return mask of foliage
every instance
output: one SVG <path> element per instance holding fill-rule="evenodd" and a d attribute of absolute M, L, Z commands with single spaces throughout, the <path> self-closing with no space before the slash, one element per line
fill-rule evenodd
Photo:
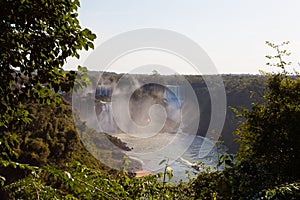
<path fill-rule="evenodd" d="M 78 66 L 78 72 L 77 70 L 76 80 L 74 82 L 73 91 L 77 91 L 82 89 L 83 88 L 87 87 L 88 85 L 92 84 L 92 82 L 89 77 L 88 73 L 88 69 L 86 67 Z"/>
<path fill-rule="evenodd" d="M 0 26 L 1 31 L 0 36 L 0 62 L 1 70 L 0 75 L 1 79 L 0 88 L 1 97 L 0 106 L 1 111 L 0 126 L 8 127 L 11 123 L 15 123 L 19 120 L 27 121 L 28 113 L 19 107 L 22 100 L 30 98 L 35 99 L 42 99 L 48 96 L 44 93 L 49 93 L 49 90 L 41 89 L 37 89 L 42 85 L 49 89 L 68 91 L 72 86 L 71 82 L 75 79 L 75 72 L 69 72 L 66 77 L 62 69 L 67 57 L 72 56 L 79 57 L 77 51 L 83 48 L 87 49 L 94 46 L 91 41 L 97 37 L 87 29 L 82 29 L 77 18 L 77 10 L 79 6 L 79 1 L 56 1 L 52 0 L 31 2 L 32 1 L 12 1 L 4 0 L 0 2 L 1 13 Z"/>
<path fill-rule="evenodd" d="M 46 166 L 42 168 L 37 168 L 32 171 L 31 175 L 5 187 L 7 192 L 8 198 L 29 199 L 48 199 L 52 198 L 61 199 L 136 199 L 140 198 L 145 199 L 189 199 L 190 194 L 188 184 L 181 183 L 179 188 L 177 185 L 167 184 L 164 187 L 156 175 L 152 175 L 142 178 L 137 178 L 131 179 L 125 174 L 120 174 L 116 177 L 112 177 L 111 175 L 87 167 L 77 162 L 68 163 L 65 170 L 59 170 L 52 167 Z"/>
<path fill-rule="evenodd" d="M 292 182 L 294 183 L 285 184 L 278 186 L 265 190 L 263 190 L 257 193 L 252 199 L 288 199 L 295 200 L 300 198 L 300 183 L 298 182 Z"/>
<path fill-rule="evenodd" d="M 253 103 L 251 109 L 244 108 L 238 115 L 244 117 L 245 121 L 238 128 L 236 133 L 239 137 L 240 147 L 238 154 L 236 164 L 231 163 L 229 155 L 224 155 L 224 157 L 219 159 L 219 163 L 224 163 L 229 162 L 230 166 L 221 171 L 206 173 L 200 173 L 193 185 L 197 197 L 203 199 L 274 199 L 298 199 L 300 195 L 299 186 L 299 172 L 300 164 L 299 157 L 300 153 L 299 144 L 300 140 L 299 136 L 300 102 L 300 80 L 298 76 L 287 72 L 285 66 L 290 64 L 283 59 L 290 54 L 285 50 L 281 50 L 282 46 L 288 44 L 276 45 L 267 42 L 268 45 L 276 50 L 277 55 L 273 56 L 266 56 L 270 59 L 279 59 L 278 63 L 274 64 L 267 64 L 276 66 L 280 68 L 282 72 L 267 74 L 267 90 L 264 96 L 264 102 L 259 102 Z"/>
<path fill-rule="evenodd" d="M 284 67 L 283 55 L 289 55 L 285 50 L 281 51 L 279 46 L 268 43 L 271 47 L 275 48 L 278 54 L 275 58 L 279 59 L 277 66 L 283 69 L 283 73 L 270 74 L 268 75 L 267 86 L 268 91 L 265 94 L 264 98 L 267 102 L 263 103 L 254 103 L 251 110 L 244 109 L 242 115 L 247 119 L 238 129 L 236 134 L 240 137 L 239 141 L 241 145 L 238 155 L 239 160 L 247 160 L 255 163 L 259 168 L 263 168 L 268 175 L 278 178 L 274 181 L 279 183 L 284 180 L 292 180 L 300 178 L 299 167 L 300 169 L 300 151 L 299 147 L 300 135 L 299 136 L 300 128 L 300 77 L 290 76 Z"/>
<path fill-rule="evenodd" d="M 18 1 L 2 0 L 0 3 L 0 68 L 1 66 L 0 75 L 0 127 L 1 135 L 0 137 L 1 149 L 0 163 L 4 164 L 18 157 L 17 153 L 14 149 L 19 145 L 20 130 L 16 130 L 25 124 L 29 124 L 34 118 L 34 116 L 23 103 L 34 102 L 45 104 L 50 104 L 55 101 L 60 102 L 61 98 L 52 91 L 69 91 L 72 87 L 76 75 L 74 71 L 68 72 L 64 72 L 63 67 L 67 57 L 72 56 L 79 57 L 78 50 L 93 48 L 92 42 L 96 37 L 89 29 L 82 29 L 77 18 L 77 10 L 79 6 L 79 1 L 68 0 L 58 1 L 54 0 L 36 1 L 30 1 L 26 0 Z M 28 146 L 32 151 L 39 150 L 43 151 L 42 156 L 36 155 L 31 155 L 41 161 L 45 162 L 49 153 L 48 146 L 43 144 L 42 140 L 28 140 Z M 50 98 L 53 96 L 57 98 Z"/>

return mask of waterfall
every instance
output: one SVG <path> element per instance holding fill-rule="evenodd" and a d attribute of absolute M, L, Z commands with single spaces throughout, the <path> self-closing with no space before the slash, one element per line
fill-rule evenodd
<path fill-rule="evenodd" d="M 113 118 L 112 107 L 112 102 L 101 102 L 101 109 L 100 114 L 96 117 L 98 117 L 98 120 L 100 128 L 101 131 L 107 133 L 115 133 L 115 126 Z"/>

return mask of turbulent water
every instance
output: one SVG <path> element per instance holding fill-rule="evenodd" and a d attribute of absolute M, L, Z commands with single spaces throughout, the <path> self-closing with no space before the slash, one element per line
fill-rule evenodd
<path fill-rule="evenodd" d="M 193 177 L 199 172 L 188 165 L 197 162 L 201 162 L 205 164 L 205 166 L 215 167 L 217 163 L 218 156 L 225 152 L 226 148 L 224 146 L 213 147 L 211 151 L 205 149 L 201 152 L 199 152 L 201 146 L 205 141 L 207 149 L 211 149 L 211 146 L 207 145 L 208 144 L 213 145 L 210 141 L 203 137 L 199 136 L 193 136 L 188 134 L 182 133 L 173 134 L 169 133 L 160 133 L 155 136 L 150 138 L 140 138 L 132 137 L 127 134 L 121 134 L 115 135 L 118 137 L 129 146 L 134 149 L 126 154 L 131 157 L 141 161 L 143 164 L 143 169 L 152 173 L 164 172 L 165 163 L 160 165 L 158 164 L 166 158 L 169 158 L 169 164 L 173 171 L 173 175 L 172 181 L 176 182 L 180 180 L 187 181 L 188 177 L 187 172 Z M 188 144 L 192 141 L 192 142 L 189 146 Z M 201 167 L 200 170 L 204 170 Z M 164 147 L 169 146 L 166 148 Z"/>

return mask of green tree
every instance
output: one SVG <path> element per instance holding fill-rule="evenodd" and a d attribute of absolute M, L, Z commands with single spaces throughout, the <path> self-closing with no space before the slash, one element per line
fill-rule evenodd
<path fill-rule="evenodd" d="M 92 42 L 97 36 L 87 29 L 82 29 L 77 18 L 78 14 L 79 0 L 42 0 L 38 1 L 22 0 L 18 1 L 4 0 L 0 0 L 0 7 L 0 90 L 0 148 L 1 152 L 0 157 L 0 164 L 5 166 L 9 165 L 9 160 L 16 155 L 13 148 L 18 142 L 18 127 L 22 124 L 30 122 L 34 117 L 23 104 L 26 102 L 50 103 L 60 99 L 59 97 L 53 97 L 52 89 L 66 91 L 70 90 L 75 79 L 76 72 L 64 72 L 63 67 L 68 57 L 79 57 L 78 51 L 84 48 L 86 50 L 94 47 Z"/>
<path fill-rule="evenodd" d="M 78 50 L 92 48 L 94 47 L 92 41 L 97 37 L 87 29 L 82 29 L 77 18 L 77 11 L 79 4 L 79 0 L 54 0 L 32 1 L 23 0 L 19 1 L 2 0 L 0 3 L 1 14 L 0 25 L 0 65 L 1 69 L 0 74 L 1 111 L 0 126 L 7 126 L 11 121 L 15 119 L 15 115 L 26 116 L 26 113 L 22 113 L 14 112 L 16 107 L 22 100 L 30 97 L 29 94 L 35 95 L 35 97 L 44 98 L 37 86 L 44 83 L 47 88 L 58 90 L 69 90 L 72 85 L 68 84 L 75 79 L 75 73 L 69 73 L 65 76 L 62 68 L 67 58 L 71 56 L 79 57 Z"/>
<path fill-rule="evenodd" d="M 291 64 L 285 61 L 285 57 L 291 55 L 285 50 L 281 49 L 287 42 L 277 45 L 267 42 L 267 45 L 275 49 L 277 54 L 274 56 L 265 56 L 269 59 L 275 59 L 279 60 L 275 64 L 267 63 L 267 65 L 272 65 L 280 68 L 281 72 L 267 74 L 267 91 L 264 96 L 265 103 L 254 103 L 251 110 L 245 109 L 241 114 L 247 120 L 238 128 L 236 133 L 239 137 L 240 147 L 238 154 L 238 161 L 247 161 L 255 164 L 255 166 L 270 178 L 271 176 L 272 181 L 278 182 L 299 180 L 300 176 L 300 133 L 300 79 L 297 75 L 290 73 L 286 70 L 286 66 Z"/>

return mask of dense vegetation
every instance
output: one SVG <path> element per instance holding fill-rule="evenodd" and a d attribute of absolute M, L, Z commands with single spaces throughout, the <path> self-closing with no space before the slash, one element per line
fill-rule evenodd
<path fill-rule="evenodd" d="M 236 159 L 229 155 L 220 156 L 219 164 L 225 170 L 207 169 L 200 172 L 198 176 L 185 183 L 174 184 L 169 182 L 172 177 L 172 173 L 167 161 L 161 163 L 166 166 L 164 173 L 138 178 L 131 178 L 124 168 L 124 172 L 117 172 L 109 169 L 101 164 L 86 151 L 79 139 L 78 133 L 75 127 L 70 106 L 56 91 L 69 92 L 74 83 L 76 90 L 82 84 L 88 83 L 83 74 L 80 84 L 74 82 L 75 72 L 63 72 L 62 67 L 67 56 L 78 56 L 77 49 L 93 47 L 91 42 L 96 36 L 86 29 L 82 30 L 77 19 L 78 1 L 65 0 L 61 1 L 47 0 L 38 2 L 1 0 L 0 5 L 1 12 L 0 31 L 0 95 L 0 151 L 0 199 L 7 199 L 248 199 L 300 199 L 300 158 L 299 138 L 300 120 L 300 77 L 296 74 L 289 74 L 285 69 L 286 65 L 285 56 L 289 54 L 279 45 L 266 43 L 277 51 L 276 56 L 268 56 L 269 59 L 279 59 L 274 64 L 283 70 L 279 73 L 266 74 L 266 90 L 262 98 L 252 104 L 250 109 L 246 108 L 235 112 L 243 118 L 242 124 L 237 128 L 236 133 L 240 146 Z M 230 84 L 237 86 L 240 90 L 233 87 L 226 92 L 234 94 L 242 92 L 244 87 L 256 90 L 256 77 L 250 77 L 250 84 L 244 84 L 243 77 L 231 79 L 229 75 Z M 90 135 L 98 134 L 86 127 L 84 122 L 79 121 L 82 125 L 82 129 Z M 115 138 L 109 138 L 124 149 L 129 150 L 127 146 Z M 119 161 L 123 155 L 108 153 L 112 160 Z M 188 77 L 191 83 L 197 85 L 197 77 Z M 232 99 L 232 105 L 236 105 L 238 100 Z M 107 135 L 98 133 L 102 137 L 108 137 Z M 83 138 L 91 141 L 95 138 Z"/>

